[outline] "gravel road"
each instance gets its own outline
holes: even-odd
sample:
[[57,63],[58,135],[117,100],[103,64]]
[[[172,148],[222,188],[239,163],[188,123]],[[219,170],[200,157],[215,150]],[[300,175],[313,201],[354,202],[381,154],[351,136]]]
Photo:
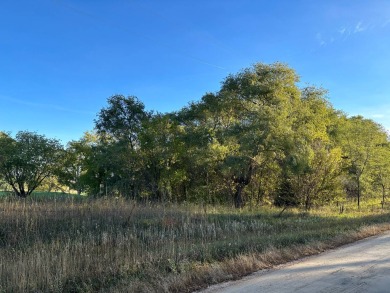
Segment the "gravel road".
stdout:
[[290,292],[310,293],[317,292],[351,292],[355,293],[360,292],[379,292],[381,293],[390,292],[390,232],[356,242],[352,244],[295,262],[280,266],[274,269],[257,272],[241,280],[213,286],[202,292],[209,293],[225,292],[224,293],[242,292],[246,293],[273,292],[277,293]]

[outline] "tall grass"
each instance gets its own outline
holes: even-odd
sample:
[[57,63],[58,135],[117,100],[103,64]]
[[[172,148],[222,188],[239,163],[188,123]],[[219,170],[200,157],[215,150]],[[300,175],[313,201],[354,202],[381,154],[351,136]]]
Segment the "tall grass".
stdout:
[[[251,258],[273,253],[268,261],[270,265],[295,257],[300,247],[316,246],[321,250],[321,243],[328,243],[373,224],[389,223],[390,215],[380,210],[369,209],[338,214],[336,208],[304,213],[289,210],[278,217],[280,210],[269,208],[236,211],[225,207],[208,207],[185,205],[148,205],[122,199],[92,199],[76,197],[47,198],[43,197],[29,198],[24,200],[8,197],[0,198],[0,292],[157,292],[192,291],[208,284],[242,275],[258,268],[254,259],[247,266],[232,264],[232,260]],[[288,249],[294,249],[289,256],[285,255]]]

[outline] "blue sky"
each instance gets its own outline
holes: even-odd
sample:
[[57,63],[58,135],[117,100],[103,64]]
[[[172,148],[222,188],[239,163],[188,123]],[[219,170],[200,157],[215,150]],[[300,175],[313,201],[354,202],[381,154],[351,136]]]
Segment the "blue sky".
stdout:
[[138,0],[18,0],[2,0],[0,4],[0,129],[14,133],[20,130],[36,131],[49,137],[66,141],[79,139],[85,131],[92,130],[97,113],[107,105],[107,98],[115,94],[134,95],[144,102],[147,109],[162,112],[178,110],[192,101],[199,100],[204,93],[218,90],[221,82],[225,77],[257,62],[272,63],[277,61],[286,63],[297,71],[301,78],[302,86],[307,84],[320,86],[329,90],[329,98],[334,107],[351,115],[361,114],[378,122],[390,130],[390,1],[369,0],[282,0],[278,1],[246,0],[235,1],[223,0],[174,1]]

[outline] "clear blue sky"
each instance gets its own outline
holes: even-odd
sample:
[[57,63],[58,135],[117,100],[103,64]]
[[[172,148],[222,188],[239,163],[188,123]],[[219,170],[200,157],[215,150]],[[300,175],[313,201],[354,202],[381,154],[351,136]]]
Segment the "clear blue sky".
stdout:
[[278,61],[286,63],[297,71],[304,83],[321,86],[329,90],[329,98],[334,107],[352,115],[360,114],[373,119],[390,129],[390,1],[384,0],[279,0],[234,0],[161,1],[153,0],[2,0],[0,4],[0,129],[14,133],[20,130],[36,131],[49,137],[61,139],[63,143],[81,137],[85,131],[92,130],[97,113],[107,105],[107,98],[115,94],[134,95],[144,102],[147,109],[162,112],[178,110],[193,100],[199,100],[204,93],[219,90],[220,82],[230,73],[234,73],[257,62],[272,63]]

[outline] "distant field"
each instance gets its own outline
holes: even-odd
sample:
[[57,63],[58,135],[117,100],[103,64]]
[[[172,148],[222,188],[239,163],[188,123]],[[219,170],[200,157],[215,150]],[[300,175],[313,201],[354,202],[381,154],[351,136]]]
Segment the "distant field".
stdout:
[[[83,195],[79,196],[76,194],[60,192],[54,192],[40,191],[36,191],[29,195],[30,199],[38,200],[43,199],[48,200],[53,199],[62,200],[67,199],[86,198]],[[11,191],[0,191],[0,197],[4,197],[7,196],[13,197],[14,193]]]
[[231,208],[189,205],[148,205],[122,199],[93,199],[57,194],[38,193],[24,200],[5,196],[0,199],[0,292],[190,292],[212,283],[233,279],[259,269],[267,267],[380,232],[390,228],[390,216],[387,210],[380,210],[374,202],[358,211],[347,204],[343,214],[339,214],[339,208],[335,206],[307,212],[288,210],[281,215],[279,209],[268,207],[237,210]]

